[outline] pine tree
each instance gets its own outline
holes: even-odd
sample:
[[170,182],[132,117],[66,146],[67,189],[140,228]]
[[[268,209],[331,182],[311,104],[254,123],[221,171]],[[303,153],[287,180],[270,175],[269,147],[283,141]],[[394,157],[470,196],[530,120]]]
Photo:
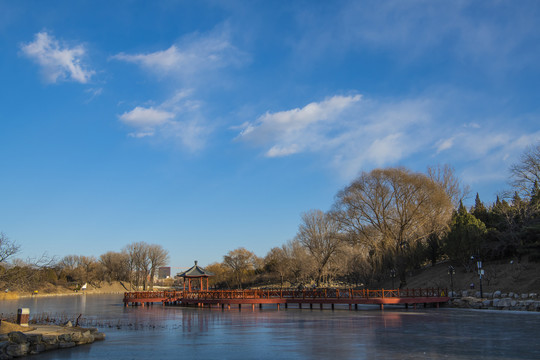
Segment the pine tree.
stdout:
[[444,248],[446,253],[452,261],[461,262],[467,269],[470,256],[481,252],[487,231],[485,224],[473,215],[467,212],[464,206],[461,203],[459,210],[455,213],[451,222],[450,232],[446,236]]
[[474,208],[471,212],[476,218],[480,220],[486,224],[488,223],[488,212],[482,201],[480,200],[478,192],[476,195]]

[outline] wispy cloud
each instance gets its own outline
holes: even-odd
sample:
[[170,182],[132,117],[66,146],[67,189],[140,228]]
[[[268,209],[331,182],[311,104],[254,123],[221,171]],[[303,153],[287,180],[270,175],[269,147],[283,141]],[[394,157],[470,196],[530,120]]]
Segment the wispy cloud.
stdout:
[[[540,132],[525,135],[521,130],[501,127],[499,121],[485,124],[474,123],[440,126],[449,120],[443,114],[450,112],[456,99],[444,101],[426,97],[413,99],[377,101],[356,96],[335,96],[299,108],[261,115],[254,121],[243,124],[237,139],[261,148],[266,157],[283,157],[301,153],[312,153],[323,163],[333,168],[343,177],[348,179],[357,175],[359,171],[375,167],[388,166],[399,164],[423,162],[422,168],[428,164],[443,162],[466,164],[461,167],[468,181],[474,181],[473,173],[484,178],[492,174],[494,179],[500,180],[501,163],[506,170],[508,161],[513,161],[526,146],[540,140]],[[486,166],[478,166],[480,162]]]
[[[303,34],[294,44],[299,56],[315,57],[331,51],[337,53],[353,49],[365,51],[369,49],[388,51],[394,54],[399,53],[398,59],[406,62],[419,59],[427,53],[435,51],[458,60],[481,65],[482,70],[491,70],[503,67],[521,67],[526,64],[535,66],[539,59],[540,53],[535,45],[539,40],[536,25],[539,12],[539,7],[523,6],[512,6],[507,2],[482,2],[468,1],[438,2],[422,0],[373,2],[357,1],[344,2],[342,7],[333,7],[321,14],[316,6],[312,9],[307,8],[298,19]],[[505,16],[493,16],[498,13]]]
[[156,138],[162,140],[171,140],[175,142],[179,142],[182,146],[190,151],[196,151],[202,149],[206,143],[206,138],[210,131],[210,127],[206,125],[204,119],[199,112],[200,103],[190,98],[191,91],[179,91],[173,96],[165,101],[157,107],[148,107],[138,106],[118,116],[121,122],[134,130],[128,134],[129,137],[138,138]]
[[276,143],[266,152],[266,156],[275,157],[289,155],[314,148],[318,145],[318,141],[325,134],[325,130],[329,124],[336,121],[339,115],[345,112],[361,99],[360,95],[353,96],[334,96],[319,102],[314,102],[300,108],[272,113],[268,112],[260,117],[254,122],[245,124],[238,138],[247,141],[260,145]]
[[73,81],[85,84],[88,82],[95,71],[89,69],[84,65],[82,61],[86,53],[86,51],[83,45],[78,45],[71,47],[61,43],[46,32],[40,32],[35,35],[34,41],[20,46],[23,54],[37,62],[41,66],[43,74],[47,82],[54,83],[61,81]]
[[264,148],[269,148],[264,152],[267,157],[281,157],[303,152],[318,153],[325,157],[331,156],[329,161],[347,177],[356,174],[363,165],[384,165],[390,162],[397,161],[416,149],[427,138],[420,134],[421,130],[414,131],[419,125],[429,121],[429,104],[425,101],[406,101],[382,104],[369,100],[362,100],[361,95],[345,96],[337,95],[318,102],[310,103],[304,107],[280,112],[264,114],[252,123],[246,123],[237,138]]
[[149,108],[145,108],[137,106],[132,111],[126,112],[120,116],[120,120],[126,124],[134,127],[146,129],[150,129],[162,125],[166,123],[175,117],[175,114],[167,111],[155,109],[151,107]]
[[133,54],[120,53],[111,57],[114,59],[134,63],[149,71],[160,76],[166,76],[173,75],[182,78],[192,79],[196,76],[200,76],[201,73],[233,65],[240,65],[245,61],[246,55],[236,48],[230,41],[228,31],[222,27],[212,32],[204,35],[198,34],[192,34],[183,38],[177,43],[172,45],[166,49],[153,52]]

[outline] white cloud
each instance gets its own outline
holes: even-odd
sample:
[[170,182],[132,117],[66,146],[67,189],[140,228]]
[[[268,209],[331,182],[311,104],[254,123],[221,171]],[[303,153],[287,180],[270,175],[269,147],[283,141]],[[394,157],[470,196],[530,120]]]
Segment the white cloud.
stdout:
[[175,114],[170,112],[156,109],[151,107],[149,108],[137,107],[132,110],[121,115],[120,114],[120,119],[126,124],[134,127],[143,128],[151,128],[162,125],[174,118]]
[[367,150],[366,154],[368,159],[373,162],[378,166],[383,166],[390,163],[400,160],[403,156],[403,152],[400,146],[398,146],[403,135],[398,133],[399,134],[390,134],[382,138],[376,139],[373,141]]
[[244,123],[238,139],[266,149],[265,157],[282,157],[300,153],[317,153],[331,163],[345,177],[355,176],[364,166],[382,166],[397,162],[427,144],[431,138],[425,134],[431,119],[431,103],[424,99],[381,103],[371,100],[362,100],[361,94],[353,96],[332,96],[320,102],[314,102],[300,108],[262,115],[256,121]]
[[271,157],[281,157],[291,155],[296,153],[300,150],[298,146],[299,145],[293,144],[286,146],[281,146],[277,145],[273,146],[266,152],[266,156]]
[[235,129],[241,130],[236,139],[260,147],[266,157],[275,158],[304,153],[314,154],[320,162],[332,168],[346,180],[357,175],[360,171],[378,167],[408,164],[422,169],[429,164],[439,163],[461,164],[461,171],[466,182],[489,177],[499,180],[501,176],[506,176],[506,169],[519,155],[527,145],[540,141],[540,132],[529,134],[514,126],[509,128],[503,125],[513,123],[512,119],[491,119],[463,124],[454,123],[455,117],[460,118],[459,113],[454,113],[455,103],[466,103],[457,97],[444,100],[425,97],[415,99],[378,101],[357,96],[334,96],[320,102],[309,103],[305,107],[260,115],[255,121],[245,123]]
[[87,83],[95,72],[86,68],[81,62],[86,52],[85,48],[81,45],[71,47],[61,44],[52,36],[45,32],[40,32],[35,35],[35,40],[27,44],[21,46],[22,52],[27,56],[35,60],[42,68],[43,74],[48,82],[54,83],[60,80],[70,80],[82,83]]
[[316,142],[319,135],[324,133],[325,123],[331,123],[336,121],[338,116],[350,108],[362,98],[359,94],[354,96],[334,96],[318,103],[314,102],[307,105],[302,108],[297,108],[290,110],[273,113],[268,112],[260,117],[253,123],[246,123],[238,138],[247,141],[260,145],[276,142],[266,154],[268,157],[284,156],[293,154],[316,146]]
[[441,152],[449,149],[452,148],[452,147],[454,143],[454,138],[450,138],[443,140],[439,141],[438,145],[437,146],[437,153],[439,153]]
[[127,134],[129,137],[141,139],[144,138],[152,138],[160,140],[170,140],[174,142],[178,142],[185,148],[191,151],[197,151],[204,147],[207,135],[210,131],[209,127],[204,125],[204,120],[199,112],[200,102],[190,99],[191,91],[184,90],[177,93],[156,107],[147,107],[137,106],[133,109],[118,116],[121,122],[135,130]]
[[184,78],[188,78],[192,80],[206,72],[228,66],[241,64],[245,60],[245,55],[235,47],[231,43],[228,37],[228,31],[220,29],[206,35],[193,34],[182,39],[179,43],[171,45],[168,49],[148,53],[130,54],[120,53],[112,57],[114,59],[134,63],[160,76],[175,75]]

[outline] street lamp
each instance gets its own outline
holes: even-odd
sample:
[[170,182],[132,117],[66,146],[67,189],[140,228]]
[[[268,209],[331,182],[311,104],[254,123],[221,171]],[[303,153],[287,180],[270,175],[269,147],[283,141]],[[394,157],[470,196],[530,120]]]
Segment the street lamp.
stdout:
[[482,261],[478,260],[480,261],[477,261],[477,266],[479,278],[480,290],[480,295],[482,299],[483,297],[482,280],[483,274],[484,276],[484,271],[482,268]]
[[392,289],[394,289],[394,280],[396,276],[396,271],[393,267],[390,271],[390,275],[392,279]]
[[455,275],[455,269],[451,264],[448,268],[448,274],[450,275],[451,281],[451,285],[452,297],[454,296],[453,279],[453,275]]

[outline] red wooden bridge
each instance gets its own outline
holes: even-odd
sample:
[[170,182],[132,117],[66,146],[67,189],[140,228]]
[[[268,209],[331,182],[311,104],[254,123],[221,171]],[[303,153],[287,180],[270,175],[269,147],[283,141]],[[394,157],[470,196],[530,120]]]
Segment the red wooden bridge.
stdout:
[[333,289],[277,289],[223,290],[191,291],[159,291],[125,292],[123,301],[125,306],[134,305],[147,305],[158,303],[165,305],[196,305],[200,307],[209,306],[221,306],[222,309],[226,307],[230,309],[231,305],[238,305],[239,309],[243,305],[251,305],[254,310],[256,304],[262,308],[263,304],[276,304],[278,309],[283,305],[287,308],[289,304],[297,304],[300,309],[304,304],[312,309],[314,304],[318,304],[322,310],[324,305],[329,304],[333,310],[336,304],[342,304],[349,305],[350,310],[354,304],[356,310],[359,304],[368,304],[379,305],[382,310],[385,305],[391,305],[404,304],[407,308],[410,304],[416,308],[416,304],[432,304],[438,307],[449,300],[447,289],[429,288],[420,289],[374,290],[365,289],[361,290],[331,288]]

